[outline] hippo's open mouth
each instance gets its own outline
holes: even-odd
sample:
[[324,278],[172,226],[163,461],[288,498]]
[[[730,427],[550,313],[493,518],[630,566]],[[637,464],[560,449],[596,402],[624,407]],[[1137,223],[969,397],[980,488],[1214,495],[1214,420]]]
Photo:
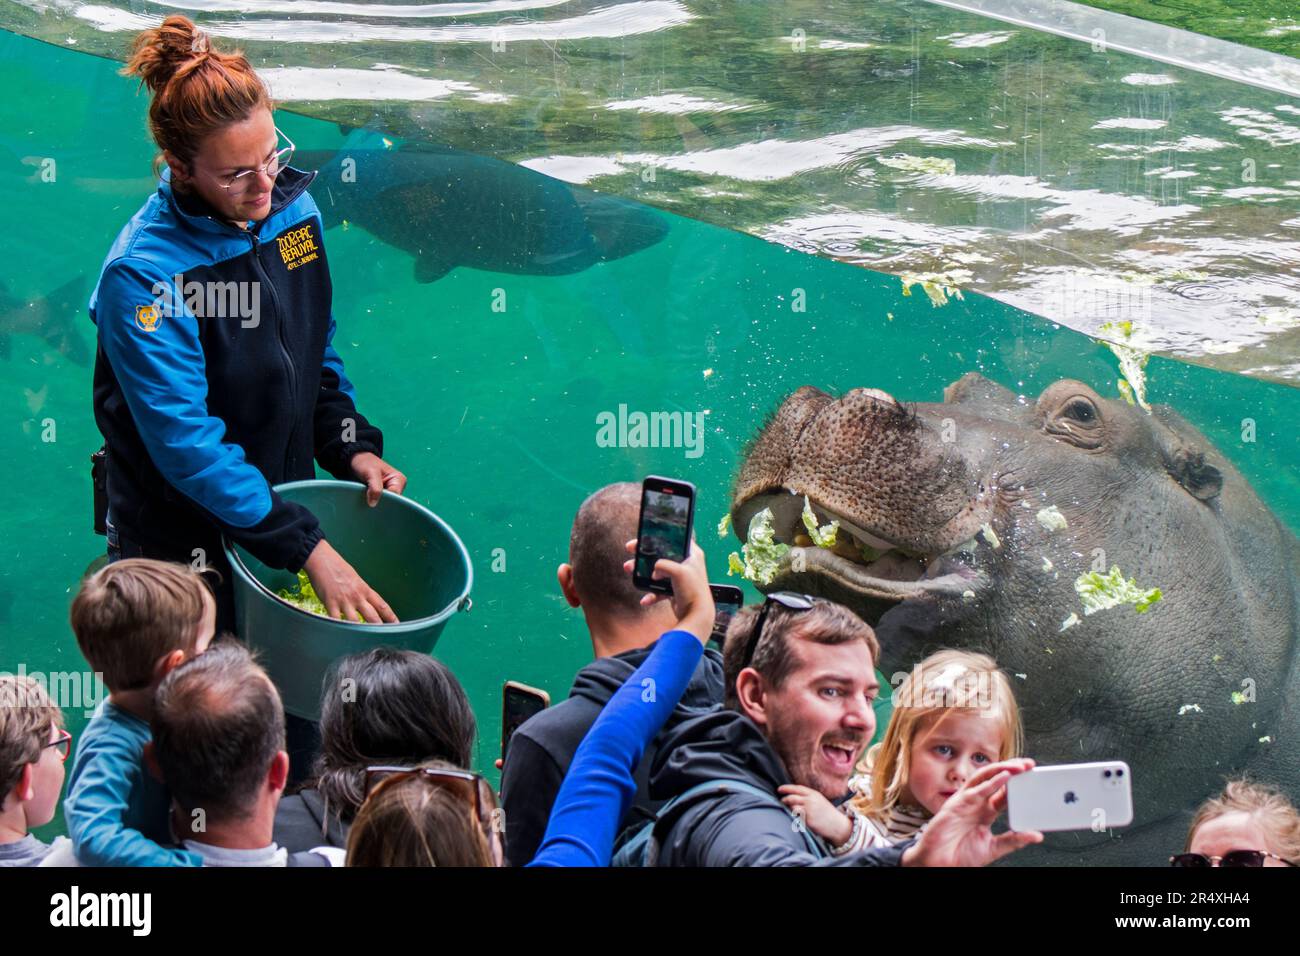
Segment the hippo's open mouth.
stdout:
[[853,604],[870,609],[869,618],[877,618],[895,603],[917,598],[958,597],[979,591],[985,577],[971,562],[977,545],[974,536],[940,552],[925,554],[861,527],[852,520],[824,506],[810,496],[808,500],[820,526],[834,520],[840,522],[834,547],[815,546],[801,520],[805,496],[788,488],[758,494],[738,505],[735,514],[737,529],[747,528],[751,518],[767,507],[773,514],[772,528],[777,541],[790,546],[769,589],[795,588],[839,599],[852,595],[858,598]]

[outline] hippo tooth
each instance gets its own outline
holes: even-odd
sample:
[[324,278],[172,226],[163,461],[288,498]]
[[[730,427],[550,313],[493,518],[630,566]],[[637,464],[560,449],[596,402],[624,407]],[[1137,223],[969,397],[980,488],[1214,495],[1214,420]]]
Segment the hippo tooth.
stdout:
[[827,512],[831,517],[840,522],[841,529],[847,530],[862,544],[866,544],[877,550],[886,551],[896,548],[895,544],[878,537],[867,532],[856,525],[837,515]]
[[956,545],[943,553],[946,556],[955,555],[961,552],[973,553],[976,548],[976,541],[974,536]]

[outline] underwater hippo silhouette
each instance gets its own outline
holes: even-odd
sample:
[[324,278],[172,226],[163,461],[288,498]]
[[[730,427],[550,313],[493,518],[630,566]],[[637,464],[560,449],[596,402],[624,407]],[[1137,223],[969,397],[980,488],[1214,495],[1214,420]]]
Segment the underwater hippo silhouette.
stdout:
[[[890,679],[942,646],[989,653],[1011,677],[1023,712],[1028,754],[1041,764],[1123,759],[1131,765],[1135,820],[1125,829],[1048,834],[1045,844],[1014,854],[1013,863],[1162,865],[1182,847],[1191,811],[1237,772],[1280,786],[1295,799],[1300,791],[1299,545],[1235,468],[1192,426],[1168,406],[1154,406],[1150,414],[1072,380],[1057,381],[1036,397],[1022,397],[972,372],[946,388],[943,402],[904,406],[882,390],[858,388],[837,399],[807,385],[786,398],[748,447],[733,489],[731,513],[738,535],[762,508],[771,507],[777,540],[795,543],[805,494],[821,522],[841,520],[839,551],[793,546],[766,591],[789,589],[821,595],[850,606],[873,625],[883,647],[878,667]],[[1083,574],[1117,567],[1142,588],[1162,588],[1163,598],[1141,614],[1129,603],[1086,615],[1074,582]],[[1037,512],[1055,505],[1068,525],[1050,530]]]
[[371,135],[335,152],[297,151],[294,165],[321,172],[310,187],[327,229],[346,221],[415,257],[414,277],[423,284],[434,281],[459,265],[509,274],[561,275],[579,272],[596,263],[621,258],[658,243],[668,232],[667,218],[646,206],[567,184],[511,163],[437,145],[408,142],[391,148]]
[[87,279],[82,275],[65,283],[44,297],[32,300],[26,300],[12,295],[4,284],[0,282],[0,358],[8,359],[12,350],[11,337],[17,333],[34,336],[78,366],[89,365],[90,352],[85,339],[78,333],[75,322],[85,313],[87,303],[86,290]]

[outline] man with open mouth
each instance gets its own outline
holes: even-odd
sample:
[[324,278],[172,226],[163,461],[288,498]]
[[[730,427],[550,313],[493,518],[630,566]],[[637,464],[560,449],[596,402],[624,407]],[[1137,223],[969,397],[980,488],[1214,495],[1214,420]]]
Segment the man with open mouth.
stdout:
[[724,652],[725,707],[680,724],[661,744],[651,772],[651,797],[669,801],[653,825],[651,858],[659,866],[926,866],[984,865],[1043,838],[1038,832],[992,834],[991,825],[1005,805],[1005,782],[1013,775],[1032,768],[1033,760],[1017,759],[989,765],[972,776],[942,807],[919,837],[891,848],[877,848],[836,857],[780,800],[778,789],[789,782],[812,788],[834,802],[847,797],[849,778],[875,730],[873,702],[880,688],[873,668],[880,649],[871,627],[846,607],[806,595],[779,592],[735,615],[728,629]]

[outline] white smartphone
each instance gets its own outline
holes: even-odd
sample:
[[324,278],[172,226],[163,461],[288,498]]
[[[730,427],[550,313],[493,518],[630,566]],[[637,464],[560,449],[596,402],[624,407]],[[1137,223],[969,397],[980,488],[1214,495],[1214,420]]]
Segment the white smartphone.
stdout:
[[1007,783],[1007,813],[1009,828],[1016,831],[1104,830],[1129,825],[1133,818],[1130,768],[1122,760],[1038,767],[1010,778]]

